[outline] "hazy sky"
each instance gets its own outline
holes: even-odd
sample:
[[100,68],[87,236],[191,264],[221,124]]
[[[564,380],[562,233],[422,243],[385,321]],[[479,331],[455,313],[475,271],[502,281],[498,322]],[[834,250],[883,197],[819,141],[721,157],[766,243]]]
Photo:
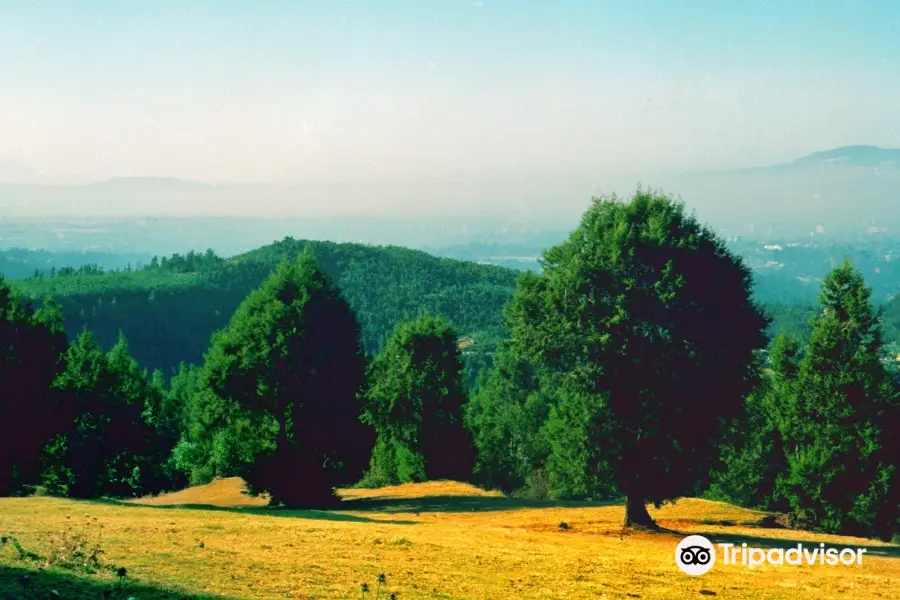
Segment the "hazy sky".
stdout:
[[703,169],[771,163],[849,143],[900,147],[900,4],[896,0],[650,1],[402,0],[207,0],[0,0],[0,173],[23,176],[30,171],[43,180],[95,180],[119,176],[165,176],[214,181],[410,181],[523,176],[598,178],[610,173]]

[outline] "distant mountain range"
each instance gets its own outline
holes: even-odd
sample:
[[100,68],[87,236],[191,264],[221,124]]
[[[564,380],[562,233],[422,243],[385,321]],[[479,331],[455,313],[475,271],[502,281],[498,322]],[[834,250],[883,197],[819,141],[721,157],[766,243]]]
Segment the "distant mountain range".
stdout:
[[842,147],[831,150],[813,153],[795,160],[795,164],[825,163],[847,165],[862,167],[895,167],[900,166],[900,149],[889,149],[864,145],[855,145]]
[[[277,185],[271,184],[212,184],[168,178],[119,178],[85,185],[69,186],[0,183],[0,217],[191,215],[272,216],[306,218],[342,217],[440,220],[452,215],[472,219],[509,219],[549,228],[572,227],[599,185],[586,179],[509,182],[370,183]],[[798,235],[818,231],[854,234],[874,228],[900,229],[900,150],[857,144],[814,153],[777,165],[725,171],[696,172],[643,179],[643,183],[680,195],[702,220],[731,235]],[[602,189],[628,195],[638,181],[619,181]]]
[[900,231],[900,156],[900,149],[889,149],[860,145],[812,153],[790,162],[764,167],[685,174],[661,178],[653,184],[682,197],[701,219],[735,235],[751,235],[792,236],[812,234],[834,234],[854,235],[882,229],[895,232]]

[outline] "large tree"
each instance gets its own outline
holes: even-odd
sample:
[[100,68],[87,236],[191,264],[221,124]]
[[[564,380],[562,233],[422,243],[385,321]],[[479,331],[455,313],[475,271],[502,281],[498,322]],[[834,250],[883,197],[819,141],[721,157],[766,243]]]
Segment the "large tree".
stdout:
[[653,525],[645,503],[657,505],[690,492],[698,480],[705,477],[718,448],[723,422],[740,414],[744,398],[755,384],[754,351],[764,344],[765,317],[751,298],[752,274],[712,231],[685,212],[683,205],[662,194],[640,190],[626,203],[614,197],[596,199],[568,240],[546,251],[541,259],[542,275],[524,275],[508,313],[513,347],[540,367],[542,384],[557,398],[549,422],[551,448],[547,466],[552,490],[559,496],[588,495],[614,487],[626,496],[626,524]]
[[365,362],[357,319],[340,292],[324,274],[308,251],[293,262],[283,261],[266,282],[243,301],[224,330],[215,335],[190,400],[189,423],[179,454],[196,471],[210,475],[241,475],[253,493],[269,492],[273,501],[296,507],[320,507],[334,502],[334,486],[354,482],[364,469],[373,441],[373,432],[360,421],[361,405],[358,395],[364,380]]
[[875,534],[888,540],[898,528],[900,513],[900,457],[897,432],[900,426],[896,387],[881,361],[881,333],[877,315],[870,302],[871,292],[865,285],[862,275],[846,262],[831,272],[823,281],[820,297],[823,310],[813,321],[809,344],[800,358],[777,367],[792,376],[790,389],[780,410],[788,463],[783,489],[796,516],[828,531],[864,535]]
[[67,424],[59,410],[51,386],[59,367],[59,358],[66,346],[66,339],[62,329],[62,317],[58,305],[49,301],[40,310],[35,310],[15,295],[0,276],[0,497],[22,490],[22,486],[37,483],[40,473],[40,451],[50,438],[64,428]]
[[373,361],[369,373],[366,395],[367,405],[365,420],[376,428],[379,437],[371,466],[388,482],[420,481],[427,479],[468,479],[472,473],[473,452],[469,435],[463,424],[463,411],[467,400],[463,380],[463,366],[457,341],[458,336],[450,324],[443,318],[425,314],[416,319],[405,321],[398,325],[382,351]]

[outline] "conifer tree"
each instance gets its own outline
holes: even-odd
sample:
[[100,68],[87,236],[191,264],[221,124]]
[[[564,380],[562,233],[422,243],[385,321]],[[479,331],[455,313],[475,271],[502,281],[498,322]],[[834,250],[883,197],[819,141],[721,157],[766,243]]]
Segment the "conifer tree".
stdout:
[[399,324],[382,351],[373,361],[368,375],[366,421],[376,428],[379,437],[372,466],[388,481],[398,482],[444,479],[468,480],[472,473],[473,452],[469,435],[463,423],[463,411],[467,400],[463,382],[463,365],[457,342],[457,334],[445,319],[428,314]]
[[145,373],[129,354],[127,342],[122,334],[110,352],[105,353],[90,332],[85,329],[64,354],[64,366],[52,385],[60,398],[61,412],[72,424],[68,430],[56,436],[48,446],[44,459],[47,466],[45,480],[50,488],[75,498],[90,498],[102,496],[126,497],[158,492],[171,487],[161,472],[163,463],[171,448],[158,448],[158,434],[153,425],[154,412],[161,403],[161,391],[150,382]]
[[[786,471],[786,459],[782,434],[779,425],[779,406],[784,403],[791,380],[785,378],[783,371],[773,369],[771,373],[764,375],[758,387],[746,397],[744,414],[729,425],[721,451],[720,459],[711,474],[710,492],[714,496],[739,505],[758,509],[785,512],[788,508],[785,500],[779,493],[778,483]],[[789,340],[779,336],[772,354],[776,354],[778,347]]]
[[35,310],[20,299],[0,276],[0,497],[23,491],[23,486],[38,483],[40,474],[40,455],[42,447],[68,424],[59,410],[50,387],[59,368],[59,358],[66,345],[59,305],[48,300],[41,309]]
[[334,487],[356,481],[365,466],[373,442],[371,430],[360,422],[361,404],[358,395],[364,379],[365,359],[361,346],[359,325],[350,306],[307,251],[294,262],[282,262],[268,280],[239,306],[225,329],[216,334],[204,361],[191,402],[188,430],[184,438],[182,462],[191,462],[193,471],[208,475],[241,475],[253,493],[269,493],[273,501],[296,507],[323,507],[335,501]]
[[900,487],[898,443],[898,411],[897,390],[880,360],[882,340],[878,317],[870,302],[871,293],[859,272],[846,262],[824,278],[820,295],[823,312],[814,319],[809,344],[793,369],[794,381],[782,412],[782,431],[786,444],[788,471],[783,481],[783,490],[796,516],[830,532],[869,535],[873,533],[888,540],[898,528]]
[[478,453],[474,471],[477,481],[490,488],[498,488],[506,492],[520,491],[539,496],[547,491],[531,489],[535,479],[541,476],[550,450],[543,429],[549,415],[553,399],[542,395],[539,380],[533,364],[515,354],[513,350],[505,346],[497,353],[493,368],[482,375],[466,411],[466,423],[471,433]]

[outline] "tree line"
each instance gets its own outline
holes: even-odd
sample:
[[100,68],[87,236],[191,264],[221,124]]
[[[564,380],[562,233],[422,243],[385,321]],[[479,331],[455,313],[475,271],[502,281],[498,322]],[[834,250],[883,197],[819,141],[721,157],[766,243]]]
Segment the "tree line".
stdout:
[[[467,388],[476,385],[479,374],[491,366],[499,343],[507,337],[501,309],[515,294],[517,273],[509,269],[437,257],[404,248],[285,239],[281,241],[225,260],[209,250],[158,258],[139,268],[102,269],[94,265],[45,271],[38,277],[13,282],[16,290],[39,305],[44,297],[53,297],[63,308],[64,328],[70,338],[75,338],[85,326],[93,332],[103,349],[113,347],[121,332],[127,336],[133,357],[150,371],[160,369],[168,380],[183,362],[199,364],[214,332],[224,327],[242,300],[262,283],[283,258],[293,260],[308,247],[326,274],[341,288],[361,323],[365,351],[371,357],[383,347],[398,322],[425,311],[445,316],[460,334],[473,339],[464,352]],[[754,281],[754,294],[772,318],[766,334],[771,337],[788,330],[804,340],[809,334],[809,320],[816,308],[808,303],[791,303],[766,276]],[[885,339],[892,343],[895,357],[900,351],[900,298],[885,304],[882,317]]]
[[55,493],[79,497],[140,495],[236,475],[244,478],[253,493],[268,493],[274,502],[296,507],[324,507],[334,503],[334,488],[355,483],[369,486],[449,478],[537,498],[625,498],[627,525],[654,526],[647,508],[687,495],[708,495],[745,505],[787,512],[795,522],[826,531],[889,538],[900,530],[900,448],[894,434],[900,422],[898,387],[883,361],[881,325],[862,277],[849,263],[835,269],[822,283],[821,308],[809,321],[807,338],[784,334],[769,344],[770,319],[752,296],[753,274],[712,231],[664,194],[640,190],[625,202],[615,197],[595,200],[568,239],[543,253],[540,273],[523,273],[503,313],[504,340],[474,386],[469,387],[458,330],[437,310],[401,318],[374,354],[367,351],[355,306],[310,249],[282,262],[237,307],[224,327],[215,333],[199,365],[182,364],[172,379],[145,372],[130,355],[124,337],[107,353],[86,330],[67,345],[59,306],[51,301],[36,309],[5,285],[0,286],[0,424],[0,494],[18,493],[40,484]]

